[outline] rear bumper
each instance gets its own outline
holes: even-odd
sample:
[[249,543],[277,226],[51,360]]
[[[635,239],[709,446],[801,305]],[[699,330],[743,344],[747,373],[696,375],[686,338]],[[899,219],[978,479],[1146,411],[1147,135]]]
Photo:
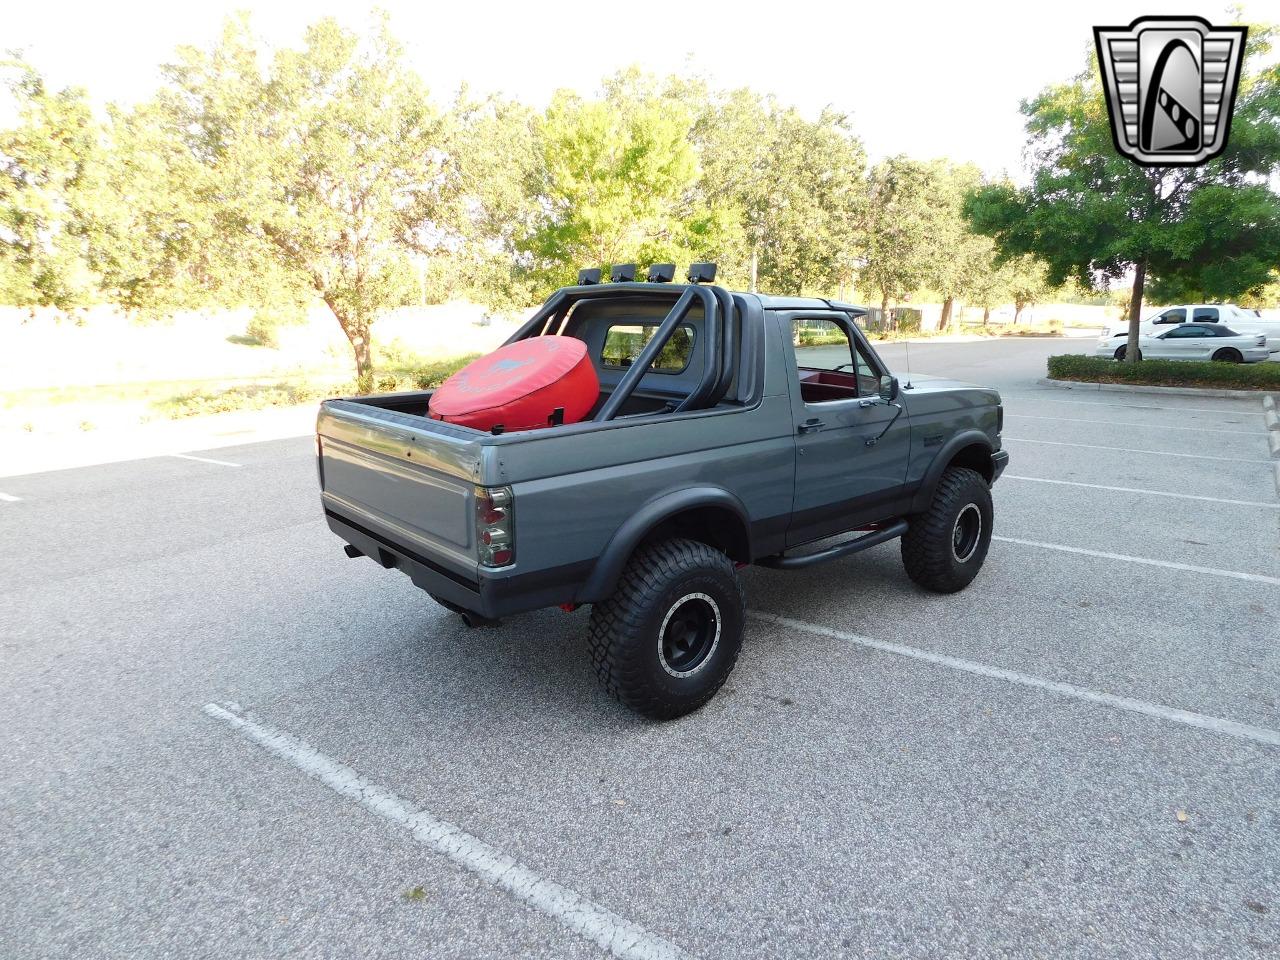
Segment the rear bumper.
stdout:
[[1002,450],[991,453],[992,471],[992,484],[999,478],[1009,463],[1009,456],[1008,451]]
[[409,576],[416,586],[456,607],[493,619],[539,608],[572,602],[578,587],[590,573],[591,563],[583,563],[524,573],[482,570],[476,577],[459,574],[387,538],[380,533],[327,507],[325,513],[328,526],[337,536],[371,559],[388,569],[396,569]]

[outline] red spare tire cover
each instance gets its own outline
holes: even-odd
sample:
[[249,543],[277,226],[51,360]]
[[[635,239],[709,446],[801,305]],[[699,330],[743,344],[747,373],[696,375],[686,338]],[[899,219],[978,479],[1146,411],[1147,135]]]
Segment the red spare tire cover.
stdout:
[[488,431],[499,425],[507,432],[549,426],[558,408],[563,408],[563,423],[579,422],[587,415],[599,396],[598,378],[583,341],[567,336],[537,336],[506,345],[459,370],[435,391],[428,405],[431,418]]

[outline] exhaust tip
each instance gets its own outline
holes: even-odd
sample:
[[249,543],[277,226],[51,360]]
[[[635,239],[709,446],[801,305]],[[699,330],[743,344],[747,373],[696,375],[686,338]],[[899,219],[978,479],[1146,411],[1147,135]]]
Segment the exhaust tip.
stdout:
[[350,544],[345,544],[343,550],[346,556],[353,559],[364,556],[364,553],[356,547]]

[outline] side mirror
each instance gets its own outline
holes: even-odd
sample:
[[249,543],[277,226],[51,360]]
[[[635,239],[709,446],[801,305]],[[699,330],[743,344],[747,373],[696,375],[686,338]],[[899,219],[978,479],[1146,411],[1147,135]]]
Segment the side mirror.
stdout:
[[879,385],[879,395],[881,399],[890,403],[897,399],[899,392],[899,383],[897,377],[886,375],[880,378]]

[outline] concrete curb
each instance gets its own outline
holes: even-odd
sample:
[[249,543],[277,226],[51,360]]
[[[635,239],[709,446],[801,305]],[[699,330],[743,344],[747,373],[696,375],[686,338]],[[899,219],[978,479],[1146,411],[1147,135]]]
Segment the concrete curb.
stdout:
[[1274,431],[1268,431],[1268,439],[1270,450],[1272,457],[1280,458],[1280,432]]
[[1272,407],[1264,410],[1264,421],[1268,430],[1273,431],[1280,430],[1280,417],[1274,407]]
[[1070,390],[1157,394],[1209,398],[1258,399],[1262,391],[1208,388],[1174,387],[1066,381],[1043,378],[1036,382],[1040,385]]

